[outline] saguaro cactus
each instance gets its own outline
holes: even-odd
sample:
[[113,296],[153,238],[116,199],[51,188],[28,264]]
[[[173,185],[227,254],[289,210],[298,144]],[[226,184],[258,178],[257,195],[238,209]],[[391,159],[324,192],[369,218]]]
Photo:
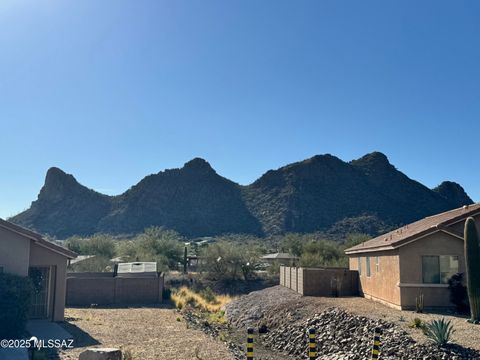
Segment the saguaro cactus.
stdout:
[[466,264],[467,284],[468,294],[471,312],[471,317],[470,321],[476,323],[480,323],[480,248],[479,237],[474,218],[470,217],[466,220],[464,232],[465,260]]

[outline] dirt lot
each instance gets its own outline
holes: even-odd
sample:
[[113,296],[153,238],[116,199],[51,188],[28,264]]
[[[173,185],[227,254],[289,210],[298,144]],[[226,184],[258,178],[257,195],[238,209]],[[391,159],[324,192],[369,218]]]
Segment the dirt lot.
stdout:
[[233,359],[222,342],[217,341],[200,331],[187,328],[184,320],[178,321],[179,316],[173,309],[157,308],[129,308],[127,309],[66,309],[67,322],[64,327],[75,337],[76,349],[66,351],[60,354],[60,359],[77,359],[79,354],[87,347],[116,347],[132,354],[132,358],[144,360],[155,359],[170,360],[211,359]]

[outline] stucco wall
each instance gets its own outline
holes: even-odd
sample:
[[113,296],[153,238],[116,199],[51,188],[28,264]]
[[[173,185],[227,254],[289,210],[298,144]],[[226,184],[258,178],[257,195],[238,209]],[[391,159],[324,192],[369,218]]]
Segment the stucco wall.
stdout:
[[164,279],[163,274],[157,276],[143,277],[139,275],[135,277],[113,277],[113,274],[99,273],[91,273],[87,276],[82,274],[70,273],[67,278],[67,295],[66,302],[68,306],[89,306],[92,304],[104,305],[115,304],[153,304],[162,302],[162,295],[164,284]]
[[[398,250],[384,252],[374,252],[366,254],[357,254],[349,257],[349,266],[350,270],[358,271],[358,258],[361,262],[361,274],[359,274],[359,291],[364,297],[373,299],[394,307],[401,307],[399,281],[400,283],[400,270]],[[370,277],[367,276],[366,260],[367,254],[370,258]],[[376,259],[377,255],[379,259],[379,264],[378,273],[376,270]]]
[[67,258],[64,256],[43,247],[37,244],[32,241],[30,248],[30,256],[29,261],[31,267],[40,266],[50,267],[51,277],[50,289],[51,293],[49,299],[49,317],[56,321],[63,321],[64,319],[65,298],[66,292],[66,278]]
[[310,296],[350,296],[358,294],[358,279],[357,272],[338,268],[301,268],[280,266],[280,285],[287,287],[303,295]]
[[443,232],[437,232],[400,248],[400,276],[401,302],[402,308],[409,309],[415,308],[416,298],[419,294],[424,294],[424,307],[445,307],[452,306],[449,300],[449,292],[447,284],[422,284],[422,256],[435,255],[451,255],[459,257],[459,272],[465,272],[464,244],[463,240]]
[[[450,226],[451,229],[455,231],[455,232],[463,235],[464,231],[464,228],[465,220],[463,220],[459,222]],[[477,229],[480,231],[480,215],[478,215],[474,217],[476,222]]]
[[0,227],[0,266],[4,267],[4,272],[22,276],[28,276],[30,247],[30,240],[13,232]]

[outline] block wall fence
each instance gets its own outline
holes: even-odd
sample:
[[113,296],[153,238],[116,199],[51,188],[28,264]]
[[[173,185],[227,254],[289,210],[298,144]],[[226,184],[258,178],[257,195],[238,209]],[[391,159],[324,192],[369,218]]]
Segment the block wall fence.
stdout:
[[286,287],[306,296],[356,296],[359,294],[358,287],[358,272],[342,268],[308,268],[280,266],[280,285]]
[[112,273],[67,273],[66,302],[66,306],[90,306],[91,304],[102,305],[145,304],[156,304],[162,302],[162,296],[164,285],[164,277],[162,273],[155,276],[142,277],[141,275],[137,275],[125,277],[114,277]]

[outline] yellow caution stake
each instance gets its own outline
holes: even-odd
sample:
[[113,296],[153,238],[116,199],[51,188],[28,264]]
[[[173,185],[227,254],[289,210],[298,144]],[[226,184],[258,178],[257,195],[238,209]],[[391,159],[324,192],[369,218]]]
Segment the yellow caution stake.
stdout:
[[380,349],[381,344],[380,340],[381,330],[380,328],[376,327],[374,333],[374,339],[371,357],[372,360],[377,359],[379,359]]
[[253,339],[253,332],[254,332],[253,328],[248,328],[247,331],[247,360],[253,360],[254,358]]
[[312,360],[316,359],[317,355],[316,346],[316,331],[314,328],[310,328],[308,331],[309,343],[308,354],[309,352],[309,359]]

